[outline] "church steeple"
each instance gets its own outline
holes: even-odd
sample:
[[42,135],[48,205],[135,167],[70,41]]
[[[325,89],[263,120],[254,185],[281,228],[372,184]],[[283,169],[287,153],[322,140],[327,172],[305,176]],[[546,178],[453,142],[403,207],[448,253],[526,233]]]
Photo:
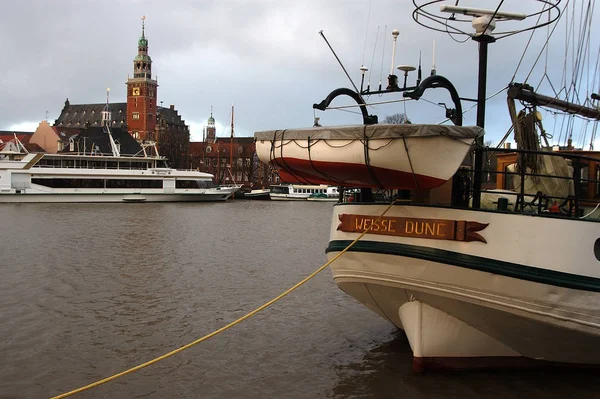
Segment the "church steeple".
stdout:
[[206,141],[210,143],[214,143],[216,140],[216,131],[215,120],[213,117],[212,105],[211,108],[211,113],[209,118],[208,119],[206,129]]

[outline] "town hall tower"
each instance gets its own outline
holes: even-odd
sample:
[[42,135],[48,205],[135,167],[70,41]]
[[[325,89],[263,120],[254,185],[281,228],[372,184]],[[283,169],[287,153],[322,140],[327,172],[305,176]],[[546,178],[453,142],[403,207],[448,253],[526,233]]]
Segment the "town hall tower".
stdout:
[[139,142],[159,139],[155,136],[157,116],[157,106],[156,102],[158,85],[156,80],[152,80],[151,70],[152,62],[151,58],[148,54],[148,41],[145,35],[145,27],[144,23],[145,17],[142,17],[142,33],[138,43],[138,53],[133,62],[134,70],[133,77],[128,79],[127,84],[127,128],[129,133]]

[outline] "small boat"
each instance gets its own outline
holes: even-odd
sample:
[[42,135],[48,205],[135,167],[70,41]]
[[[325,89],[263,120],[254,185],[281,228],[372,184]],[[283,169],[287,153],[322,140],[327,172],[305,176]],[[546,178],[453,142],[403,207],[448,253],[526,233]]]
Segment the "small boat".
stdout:
[[271,200],[307,200],[311,195],[318,194],[325,194],[325,195],[333,189],[337,190],[337,188],[332,188],[325,185],[289,184],[270,185],[270,196]]
[[[450,179],[469,151],[470,147],[483,132],[482,128],[470,126],[377,124],[372,125],[320,127],[259,132],[255,133],[257,155],[261,161],[274,167],[279,171],[281,179],[288,183],[379,188],[428,189],[438,187]],[[434,158],[439,162],[429,162]]]
[[310,195],[307,199],[308,201],[327,202],[339,202],[339,194],[338,187],[327,187],[327,192],[325,193],[319,192],[321,193],[314,193]]
[[268,189],[254,189],[244,193],[244,199],[261,200],[270,200],[270,190]]

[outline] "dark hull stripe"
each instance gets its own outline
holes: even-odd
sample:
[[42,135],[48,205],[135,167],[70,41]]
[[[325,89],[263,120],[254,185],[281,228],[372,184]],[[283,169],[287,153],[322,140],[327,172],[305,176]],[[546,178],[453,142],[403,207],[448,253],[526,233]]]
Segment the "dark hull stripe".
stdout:
[[[369,241],[360,241],[348,250],[352,252],[375,253],[407,257],[426,260],[505,276],[544,284],[573,289],[596,292],[600,292],[600,279],[528,266],[520,264],[434,248],[396,243]],[[351,244],[351,240],[335,240],[330,241],[325,253],[341,251]]]

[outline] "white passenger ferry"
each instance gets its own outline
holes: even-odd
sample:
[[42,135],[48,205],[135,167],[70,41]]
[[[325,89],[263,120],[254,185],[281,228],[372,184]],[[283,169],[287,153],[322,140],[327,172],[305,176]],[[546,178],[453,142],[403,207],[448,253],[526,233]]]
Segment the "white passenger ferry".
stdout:
[[319,194],[325,195],[327,197],[337,198],[338,192],[338,188],[333,186],[321,185],[284,184],[270,186],[270,196],[271,200],[306,200],[310,197]]
[[203,201],[224,201],[231,197],[239,187],[216,187],[213,182],[213,175],[197,171],[188,171],[178,170],[168,167],[166,158],[156,155],[148,154],[144,146],[141,156],[125,156],[120,154],[110,134],[112,154],[65,154],[29,153],[17,138],[6,144],[0,152],[0,203],[17,202],[180,202]]

